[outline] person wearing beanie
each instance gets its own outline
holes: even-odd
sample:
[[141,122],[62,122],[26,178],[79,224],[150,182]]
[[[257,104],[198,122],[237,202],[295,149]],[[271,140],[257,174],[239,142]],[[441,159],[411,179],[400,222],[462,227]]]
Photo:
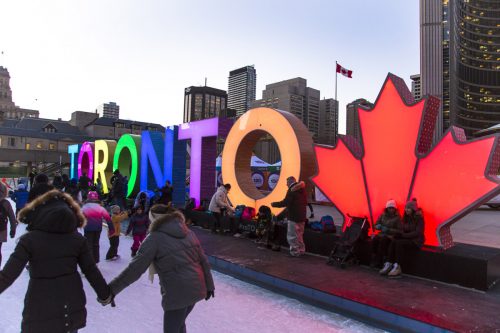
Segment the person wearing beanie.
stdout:
[[0,267],[2,262],[2,256],[1,252],[2,244],[7,241],[7,230],[8,222],[10,222],[10,237],[14,238],[16,233],[17,221],[11,205],[7,198],[8,191],[6,185],[0,182]]
[[397,208],[396,200],[387,200],[386,206],[383,212],[377,220],[374,227],[379,232],[372,238],[372,254],[371,267],[381,267],[388,254],[389,246],[393,239],[393,235],[398,232],[398,228],[401,222],[401,218]]
[[34,200],[38,197],[54,189],[53,185],[49,185],[49,179],[46,174],[40,173],[42,174],[37,174],[34,179],[33,185],[30,189],[27,203],[29,203]]
[[106,260],[114,260],[119,258],[118,251],[119,242],[119,238],[121,234],[121,224],[124,220],[128,218],[127,212],[122,212],[118,205],[112,205],[111,208],[111,218],[113,225],[113,232],[110,230],[108,230],[108,234],[110,245],[110,247],[106,255]]
[[394,235],[394,239],[390,244],[388,254],[388,259],[380,273],[383,275],[387,274],[389,278],[397,278],[401,277],[402,271],[401,263],[410,252],[417,251],[422,247],[425,241],[424,230],[424,221],[423,214],[420,208],[418,207],[416,199],[412,199],[406,203],[403,217],[396,233]]
[[307,199],[306,186],[303,181],[297,182],[296,178],[292,176],[287,178],[288,190],[283,200],[278,202],[272,202],[271,207],[286,207],[288,221],[287,230],[287,240],[290,246],[290,257],[299,257],[305,253],[305,245],[303,239],[304,230],[306,219]]
[[101,206],[97,192],[91,190],[87,195],[87,199],[85,203],[82,207],[82,214],[87,218],[87,223],[84,228],[84,235],[87,239],[87,243],[90,251],[93,255],[95,263],[99,263],[100,259],[99,252],[100,247],[99,243],[100,235],[102,231],[103,222],[107,223],[109,232],[114,233],[114,228],[109,214],[105,208]]
[[[184,215],[179,211],[166,205],[156,204],[151,207],[149,215],[152,222],[149,234],[142,244],[137,254],[126,268],[114,279],[109,284],[113,295],[117,295],[128,286],[138,280],[149,267],[150,281],[154,281],[154,274],[158,275],[161,288],[162,300],[162,307],[164,311],[164,325],[163,332],[186,332],[186,319],[198,301],[207,300],[214,296],[214,283],[209,264],[197,237],[186,225]],[[112,304],[110,300],[106,301],[101,301],[102,305]]]
[[74,332],[86,326],[86,297],[78,267],[85,276],[87,280],[99,298],[104,299],[110,299],[111,294],[110,289],[94,262],[86,244],[86,240],[76,229],[85,225],[85,218],[81,213],[79,205],[68,195],[57,190],[53,190],[37,198],[19,212],[19,218],[21,222],[27,225],[26,232],[19,239],[14,251],[0,273],[0,294],[4,292],[18,277],[24,271],[25,265],[29,263],[29,281],[24,301],[24,308],[22,313],[21,332]]
[[14,192],[11,197],[12,199],[16,204],[16,215],[26,204],[28,199],[29,193],[26,189],[26,185],[22,183],[20,183],[17,188]]

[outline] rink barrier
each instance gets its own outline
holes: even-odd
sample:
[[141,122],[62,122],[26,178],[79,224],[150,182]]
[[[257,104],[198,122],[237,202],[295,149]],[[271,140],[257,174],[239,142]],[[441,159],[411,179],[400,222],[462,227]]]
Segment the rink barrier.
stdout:
[[452,331],[390,312],[386,311],[364,304],[295,283],[277,277],[253,270],[238,264],[235,264],[214,256],[207,255],[209,261],[211,265],[212,269],[269,290],[327,310],[335,312],[376,327],[393,332],[411,332],[419,333],[423,332],[436,333],[448,333]]

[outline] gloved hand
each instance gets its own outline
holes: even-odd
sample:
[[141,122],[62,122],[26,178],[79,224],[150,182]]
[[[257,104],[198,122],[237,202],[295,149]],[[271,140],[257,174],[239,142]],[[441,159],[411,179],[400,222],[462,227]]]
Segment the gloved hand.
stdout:
[[97,300],[102,306],[107,306],[105,305],[111,304],[112,307],[115,307],[114,297],[115,297],[111,291],[110,294],[108,298],[104,300],[103,300],[98,297]]
[[382,226],[381,224],[376,224],[375,227],[376,230],[381,230]]
[[274,202],[272,202],[271,205],[273,207],[277,207],[275,205],[277,204]]
[[11,228],[10,234],[10,238],[14,238],[16,233],[15,228],[13,231]]
[[215,297],[213,289],[212,291],[207,291],[207,293],[205,299],[206,301],[210,299],[211,297]]

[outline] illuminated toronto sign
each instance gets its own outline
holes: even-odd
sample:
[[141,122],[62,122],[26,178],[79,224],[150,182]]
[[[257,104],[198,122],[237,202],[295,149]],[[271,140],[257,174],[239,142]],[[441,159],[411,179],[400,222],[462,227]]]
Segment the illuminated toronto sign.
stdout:
[[[388,199],[395,199],[401,210],[408,199],[416,198],[424,213],[426,244],[447,248],[453,245],[449,227],[460,218],[489,198],[500,193],[499,179],[497,175],[500,165],[500,150],[498,136],[494,135],[466,142],[463,130],[452,126],[435,146],[431,146],[439,103],[438,99],[429,96],[416,103],[403,80],[389,73],[372,110],[359,109],[359,120],[362,136],[361,143],[352,137],[340,135],[336,147],[315,145],[309,132],[302,122],[289,112],[266,108],[251,109],[234,122],[216,118],[167,127],[164,133],[144,131],[141,136],[125,134],[118,141],[100,140],[69,146],[68,151],[71,158],[71,174],[80,176],[84,173],[95,180],[101,178],[104,193],[109,191],[111,173],[117,169],[128,178],[128,196],[134,195],[140,190],[152,190],[162,187],[168,179],[174,186],[174,202],[182,204],[185,198],[186,162],[188,143],[190,148],[189,195],[199,204],[201,199],[209,199],[215,191],[216,177],[217,139],[226,137],[221,161],[222,181],[233,185],[228,197],[234,205],[246,205],[256,208],[283,199],[287,191],[286,178],[292,176],[302,180],[311,180],[345,217],[349,215],[366,216],[371,224],[382,212]],[[267,180],[270,193],[265,195],[257,189],[253,178],[257,178],[259,184],[263,183],[263,177],[251,170],[250,163],[254,146],[264,135],[273,137],[279,147],[281,158],[280,175],[272,173]],[[275,214],[279,209],[273,208]]]

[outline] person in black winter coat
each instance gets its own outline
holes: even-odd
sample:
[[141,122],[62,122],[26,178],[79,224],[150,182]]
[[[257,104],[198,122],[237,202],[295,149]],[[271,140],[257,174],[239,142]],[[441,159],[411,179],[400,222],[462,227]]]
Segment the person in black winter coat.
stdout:
[[0,274],[0,293],[7,289],[19,276],[28,262],[30,279],[24,303],[23,317],[20,330],[27,333],[66,332],[75,332],[86,325],[86,299],[81,277],[77,269],[78,265],[95,291],[99,299],[111,299],[110,289],[96,266],[87,246],[85,238],[76,231],[85,224],[85,218],[82,214],[78,205],[69,195],[53,190],[39,197],[19,212],[20,221],[27,224],[26,233],[20,237],[17,246]]
[[418,208],[416,200],[412,199],[405,204],[405,212],[398,228],[400,230],[394,234],[394,238],[389,247],[388,260],[380,272],[383,275],[387,274],[391,278],[397,278],[401,277],[402,271],[401,264],[403,260],[410,252],[417,251],[422,247],[425,241],[424,230],[424,222],[422,210]]
[[49,179],[46,174],[39,174],[35,177],[33,185],[30,189],[27,202],[29,203],[34,200],[38,197],[54,189],[53,185],[48,185]]
[[287,180],[288,190],[285,197],[282,201],[270,203],[272,207],[286,207],[288,220],[287,237],[288,242],[290,245],[290,255],[296,257],[304,254],[305,250],[305,245],[303,241],[303,235],[306,218],[307,196],[305,183],[302,181],[298,183],[294,177],[288,177]]

